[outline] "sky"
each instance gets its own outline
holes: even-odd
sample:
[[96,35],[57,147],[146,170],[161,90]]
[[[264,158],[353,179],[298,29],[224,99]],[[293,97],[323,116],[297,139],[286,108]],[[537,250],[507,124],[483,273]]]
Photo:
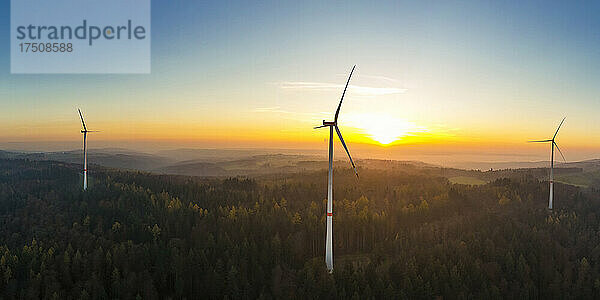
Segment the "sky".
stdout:
[[126,147],[150,151],[169,148],[223,148],[326,149],[328,130],[312,130],[325,119],[332,119],[348,75],[353,65],[357,66],[343,104],[338,123],[351,150],[361,157],[434,160],[543,160],[549,158],[549,145],[525,143],[531,139],[551,138],[562,117],[567,117],[557,141],[569,161],[600,157],[600,83],[600,3],[596,1],[471,1],[262,1],[254,4],[249,1],[182,1],[152,0],[151,51],[151,74],[125,75],[10,75],[10,1],[0,1],[0,109],[0,149],[38,151],[75,149],[82,142],[77,107],[84,112],[89,129],[101,130],[89,138],[90,147]]

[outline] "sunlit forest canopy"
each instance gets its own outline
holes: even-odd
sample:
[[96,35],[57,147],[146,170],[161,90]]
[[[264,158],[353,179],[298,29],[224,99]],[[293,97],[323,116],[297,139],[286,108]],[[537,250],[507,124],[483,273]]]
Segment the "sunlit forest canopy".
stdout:
[[409,166],[392,168],[387,171],[362,169],[358,182],[350,169],[336,169],[334,228],[335,273],[327,274],[324,261],[326,171],[245,178],[208,178],[160,175],[95,167],[88,192],[81,191],[80,166],[48,161],[0,160],[0,298],[106,299],[223,298],[275,298],[402,299],[461,298],[495,299],[546,298],[600,298],[600,206],[597,191],[556,183],[556,208],[547,212],[547,183],[525,173],[478,184],[454,184],[436,173]]

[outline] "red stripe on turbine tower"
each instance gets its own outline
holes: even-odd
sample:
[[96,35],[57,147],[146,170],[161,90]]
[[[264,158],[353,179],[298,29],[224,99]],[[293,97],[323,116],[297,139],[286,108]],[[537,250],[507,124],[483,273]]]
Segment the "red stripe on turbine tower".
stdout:
[[332,216],[334,214],[332,213],[327,213],[327,216]]

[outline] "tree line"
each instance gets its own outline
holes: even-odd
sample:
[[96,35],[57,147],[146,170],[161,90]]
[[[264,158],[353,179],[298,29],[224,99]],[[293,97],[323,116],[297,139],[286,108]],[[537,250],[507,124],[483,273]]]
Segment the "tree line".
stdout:
[[412,169],[361,170],[361,179],[357,181],[349,169],[337,169],[334,195],[334,274],[327,273],[324,262],[326,171],[253,178],[204,178],[150,174],[142,172],[101,169],[92,174],[92,187],[86,192],[81,191],[78,166],[55,162],[0,159],[0,298],[99,299],[304,298],[377,299],[486,298],[600,298],[600,226],[598,192],[556,184],[556,209],[550,212],[545,209],[549,186],[529,175],[500,179],[478,186],[451,184],[446,178]]

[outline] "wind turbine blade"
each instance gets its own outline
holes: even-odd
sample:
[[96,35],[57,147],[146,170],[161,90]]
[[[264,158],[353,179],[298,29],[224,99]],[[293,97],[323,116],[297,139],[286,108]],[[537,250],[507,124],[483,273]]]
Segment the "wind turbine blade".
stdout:
[[565,163],[567,162],[562,152],[558,146],[556,142],[554,142],[554,146],[556,147],[559,152]]
[[354,70],[356,66],[355,64],[352,69],[348,79],[345,87],[339,104],[335,114],[334,122],[336,122],[337,124],[338,117],[342,103],[346,91],[350,80]]
[[78,110],[79,114],[81,119],[84,130],[87,131],[86,125],[85,124],[84,119],[80,110],[79,108]]
[[317,129],[329,126],[327,125],[322,125],[320,126],[315,127],[312,129]]
[[561,127],[563,123],[566,118],[567,117],[564,117],[558,127],[552,139],[554,140],[554,139],[558,133],[558,132]]
[[541,140],[527,141],[530,143],[537,143],[550,142],[553,140],[549,139],[547,140]]
[[346,151],[349,158],[352,166],[357,177],[358,177],[358,173],[355,165],[347,147],[340,131],[338,127],[336,125],[335,127],[336,131],[345,150]]

